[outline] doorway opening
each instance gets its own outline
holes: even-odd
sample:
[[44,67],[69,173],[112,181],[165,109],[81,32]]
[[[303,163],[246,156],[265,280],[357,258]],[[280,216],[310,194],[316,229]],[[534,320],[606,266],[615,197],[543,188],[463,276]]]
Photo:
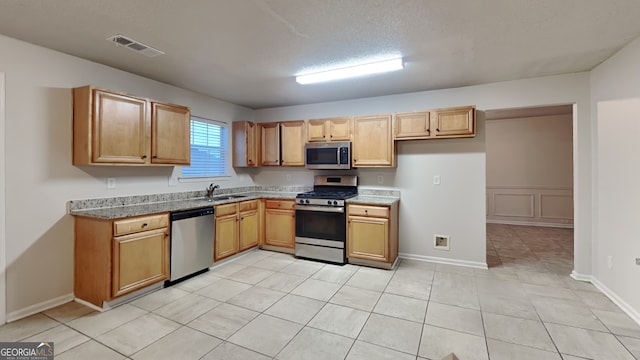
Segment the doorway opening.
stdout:
[[490,110],[486,112],[487,235],[487,263],[489,267],[503,267],[518,271],[530,271],[568,275],[574,270],[574,234],[573,227],[574,217],[573,200],[574,196],[573,161],[573,104],[524,108]]

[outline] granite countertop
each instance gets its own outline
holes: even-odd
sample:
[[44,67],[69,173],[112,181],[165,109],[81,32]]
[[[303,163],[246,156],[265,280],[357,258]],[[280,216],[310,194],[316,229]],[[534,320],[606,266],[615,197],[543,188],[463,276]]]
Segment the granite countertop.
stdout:
[[209,207],[217,205],[249,200],[265,198],[280,199],[295,199],[297,192],[279,192],[260,191],[256,192],[225,194],[220,194],[213,197],[222,197],[231,195],[236,196],[243,196],[220,200],[209,201],[206,197],[169,201],[155,202],[107,207],[82,210],[71,210],[70,215],[77,216],[95,218],[109,220],[158,213],[177,211]]
[[399,201],[399,197],[385,196],[358,195],[358,196],[346,200],[347,204],[362,204],[381,205],[385,205],[390,206]]

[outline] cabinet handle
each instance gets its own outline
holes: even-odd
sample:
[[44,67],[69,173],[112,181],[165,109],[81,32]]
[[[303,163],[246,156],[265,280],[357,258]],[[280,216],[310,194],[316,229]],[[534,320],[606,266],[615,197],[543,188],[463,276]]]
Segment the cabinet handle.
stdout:
[[142,157],[141,155],[141,159],[146,159],[147,157],[147,155],[143,155]]
[[436,128],[436,131],[439,132],[440,131],[439,128]]
[[332,138],[333,136],[331,133],[330,137]]
[[148,226],[148,224],[147,223],[143,223],[142,226],[143,228]]
[[151,157],[154,158],[154,159],[159,157],[156,155],[155,155]]

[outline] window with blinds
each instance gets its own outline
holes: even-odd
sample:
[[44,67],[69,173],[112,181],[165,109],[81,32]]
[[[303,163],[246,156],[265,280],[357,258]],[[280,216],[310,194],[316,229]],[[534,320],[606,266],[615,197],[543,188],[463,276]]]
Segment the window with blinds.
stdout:
[[190,139],[191,149],[191,165],[187,167],[182,167],[182,177],[198,177],[221,176],[227,175],[227,152],[228,134],[226,124],[212,120],[192,116],[191,121],[191,135]]

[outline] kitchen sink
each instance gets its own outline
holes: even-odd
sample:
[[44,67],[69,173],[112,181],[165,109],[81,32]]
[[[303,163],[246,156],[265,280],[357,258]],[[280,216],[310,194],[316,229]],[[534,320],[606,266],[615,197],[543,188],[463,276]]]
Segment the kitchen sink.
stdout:
[[247,195],[222,195],[218,196],[212,197],[213,201],[228,200],[232,199],[243,198],[247,197]]

